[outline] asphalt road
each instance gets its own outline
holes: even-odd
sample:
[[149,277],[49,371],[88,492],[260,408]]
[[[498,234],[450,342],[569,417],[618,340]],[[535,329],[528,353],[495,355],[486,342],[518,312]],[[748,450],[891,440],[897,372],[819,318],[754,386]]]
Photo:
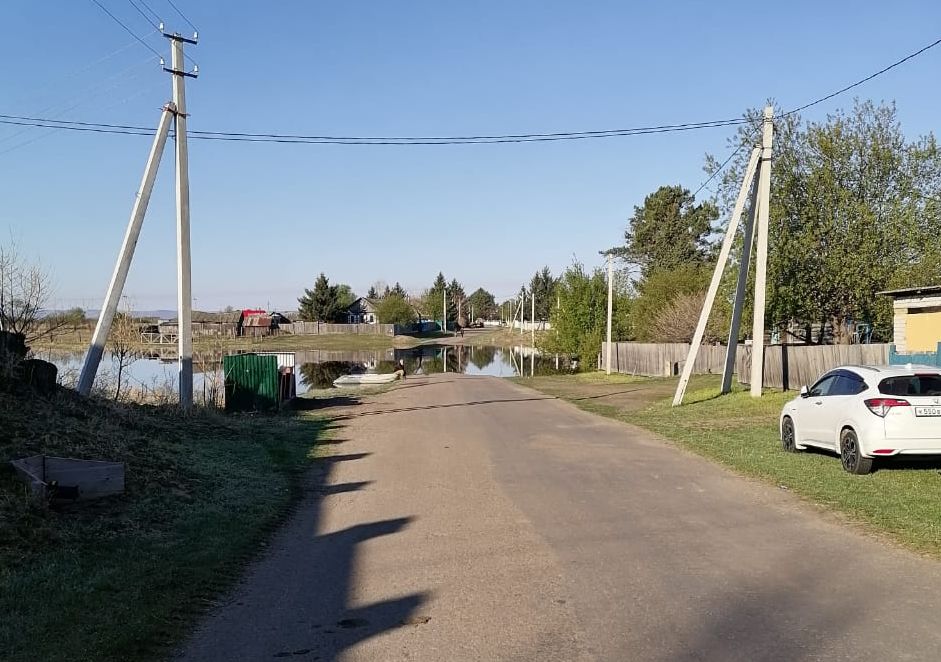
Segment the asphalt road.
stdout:
[[571,405],[494,378],[441,375],[415,379],[364,404],[346,407],[331,446],[334,455],[311,474],[305,501],[237,588],[198,628],[179,656],[186,660],[749,660],[941,660],[941,565],[870,537],[778,489],[746,480],[638,429],[586,414]]

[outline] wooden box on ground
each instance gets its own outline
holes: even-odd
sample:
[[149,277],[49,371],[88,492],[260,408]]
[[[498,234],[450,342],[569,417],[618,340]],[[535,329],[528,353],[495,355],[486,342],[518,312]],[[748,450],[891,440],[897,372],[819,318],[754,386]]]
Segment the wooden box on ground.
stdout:
[[11,462],[19,478],[29,485],[33,497],[42,501],[51,499],[68,500],[88,500],[123,493],[125,488],[125,464],[117,462],[73,459],[39,455],[18,459]]

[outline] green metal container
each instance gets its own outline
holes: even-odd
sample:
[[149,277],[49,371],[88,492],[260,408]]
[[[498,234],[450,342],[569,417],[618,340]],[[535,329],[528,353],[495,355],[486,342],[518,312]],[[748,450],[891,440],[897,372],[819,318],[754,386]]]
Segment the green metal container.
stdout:
[[260,411],[277,409],[280,403],[279,392],[279,370],[277,357],[272,355],[262,356],[254,354],[239,354],[222,357],[225,381],[225,411]]

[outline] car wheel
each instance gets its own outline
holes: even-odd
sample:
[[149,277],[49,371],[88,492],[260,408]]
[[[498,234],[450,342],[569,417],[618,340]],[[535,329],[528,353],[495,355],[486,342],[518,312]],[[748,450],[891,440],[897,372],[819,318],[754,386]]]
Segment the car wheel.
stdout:
[[784,451],[793,453],[799,450],[796,445],[796,440],[794,424],[790,417],[785,417],[782,424],[781,440],[783,449]]
[[846,429],[842,431],[840,438],[840,458],[843,467],[847,472],[858,475],[863,475],[871,472],[873,460],[862,456],[856,433],[851,429]]

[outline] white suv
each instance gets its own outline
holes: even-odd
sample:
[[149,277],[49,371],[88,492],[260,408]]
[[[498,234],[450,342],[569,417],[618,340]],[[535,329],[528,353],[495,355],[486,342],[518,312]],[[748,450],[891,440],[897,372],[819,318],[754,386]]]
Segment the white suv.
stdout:
[[920,455],[941,455],[941,369],[936,367],[907,365],[878,367],[864,366],[843,366],[827,372],[810,388],[802,387],[799,397],[785,404],[780,419],[781,442],[785,451],[794,452],[812,446],[838,452],[845,470],[855,474],[865,474],[871,471],[874,458],[903,454]]

